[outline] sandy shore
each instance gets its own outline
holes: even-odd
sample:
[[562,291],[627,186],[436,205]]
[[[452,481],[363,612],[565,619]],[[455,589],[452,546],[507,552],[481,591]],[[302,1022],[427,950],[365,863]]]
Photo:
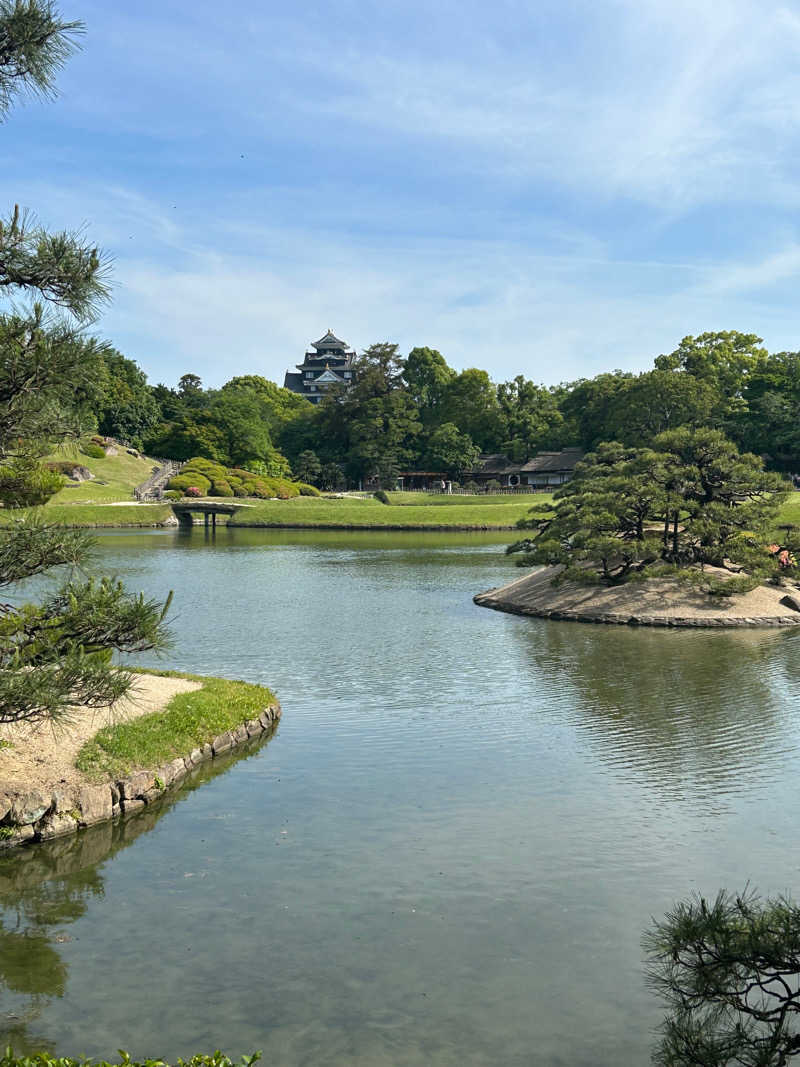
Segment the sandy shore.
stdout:
[[100,729],[109,724],[133,719],[160,710],[176,694],[201,688],[201,683],[185,679],[136,674],[136,689],[124,699],[108,709],[98,710],[75,708],[67,721],[56,725],[49,723],[0,725],[0,740],[9,742],[11,747],[0,747],[0,784],[16,788],[32,786],[46,790],[58,787],[67,789],[85,784],[87,780],[74,766],[75,759],[82,746]]
[[517,614],[582,621],[662,626],[769,626],[800,625],[800,613],[780,602],[787,594],[800,595],[795,587],[760,586],[750,592],[726,598],[713,597],[674,579],[651,579],[644,582],[633,582],[617,587],[589,586],[567,581],[554,587],[552,580],[559,568],[539,568],[501,587],[474,596],[475,604]]

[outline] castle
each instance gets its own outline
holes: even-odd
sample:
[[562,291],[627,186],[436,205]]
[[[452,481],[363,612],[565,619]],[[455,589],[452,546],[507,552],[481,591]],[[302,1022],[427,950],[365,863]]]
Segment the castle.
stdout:
[[328,330],[324,336],[311,344],[311,349],[306,351],[303,363],[296,365],[296,372],[286,371],[283,387],[305,396],[313,403],[319,403],[329,389],[335,386],[342,386],[349,388],[353,383],[352,360],[356,354],[347,344]]

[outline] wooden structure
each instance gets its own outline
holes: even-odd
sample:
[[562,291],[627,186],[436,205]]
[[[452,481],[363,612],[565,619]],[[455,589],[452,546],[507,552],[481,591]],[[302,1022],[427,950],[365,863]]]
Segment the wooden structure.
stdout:
[[342,387],[349,389],[353,383],[352,361],[356,353],[346,344],[329,330],[324,336],[312,344],[310,350],[306,351],[303,363],[296,366],[296,372],[285,372],[284,388],[303,395],[313,403],[317,404],[332,387]]
[[194,526],[194,512],[203,515],[205,528],[216,529],[216,521],[217,515],[233,516],[237,510],[255,506],[251,504],[234,503],[228,500],[216,499],[184,499],[172,502],[172,509],[182,526]]

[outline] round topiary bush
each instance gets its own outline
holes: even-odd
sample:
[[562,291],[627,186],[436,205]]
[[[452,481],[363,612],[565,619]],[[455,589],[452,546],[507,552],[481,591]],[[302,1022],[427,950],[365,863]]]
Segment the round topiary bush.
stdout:
[[201,489],[204,493],[209,491],[211,487],[211,481],[207,478],[197,472],[191,472],[185,473],[183,472],[171,478],[167,484],[167,488],[183,491],[187,490],[191,486],[195,486]]
[[314,486],[303,483],[299,484],[299,492],[301,496],[312,497],[320,497],[321,495],[320,491]]
[[185,492],[185,496],[195,498],[203,496],[203,492],[199,487],[193,486],[189,486]]
[[163,497],[168,500],[179,500],[182,498],[183,494],[180,490],[171,489],[164,492]]
[[235,497],[240,498],[245,498],[249,495],[243,485],[238,485],[233,487],[233,493]]
[[97,459],[101,459],[105,458],[106,454],[105,450],[102,446],[97,444],[93,440],[79,442],[79,451],[89,458]]
[[233,489],[227,481],[228,480],[222,479],[215,480],[212,484],[210,495],[220,497],[234,497]]
[[374,498],[383,504],[389,505],[391,502],[385,490],[379,489],[373,494]]

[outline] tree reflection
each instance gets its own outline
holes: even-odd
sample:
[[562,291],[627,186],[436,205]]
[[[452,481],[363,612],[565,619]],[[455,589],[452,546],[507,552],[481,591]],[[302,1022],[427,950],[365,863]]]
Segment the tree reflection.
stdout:
[[657,790],[694,799],[743,791],[752,776],[768,772],[772,763],[786,758],[787,738],[780,724],[786,698],[779,681],[781,666],[796,643],[791,632],[772,630],[671,630],[530,620],[528,624],[510,628],[525,660],[533,663],[539,676],[557,691],[559,707],[582,728],[582,734],[600,760],[628,776],[641,776]]
[[92,900],[104,896],[103,864],[149,831],[178,803],[184,802],[196,787],[228,769],[231,765],[256,754],[272,736],[274,730],[230,753],[196,769],[180,791],[169,794],[128,820],[105,823],[59,839],[0,854],[0,989],[6,993],[0,1008],[0,1048],[10,1044],[19,1054],[53,1050],[53,1042],[33,1030],[49,999],[65,995],[69,970],[58,946],[72,940],[65,928],[86,914]]

